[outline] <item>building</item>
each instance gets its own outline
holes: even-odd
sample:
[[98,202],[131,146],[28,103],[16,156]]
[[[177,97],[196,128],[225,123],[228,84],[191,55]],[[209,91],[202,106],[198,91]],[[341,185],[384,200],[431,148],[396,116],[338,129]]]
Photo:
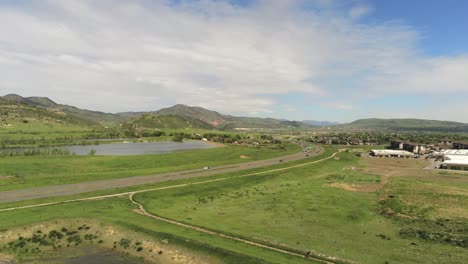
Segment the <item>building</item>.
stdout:
[[444,156],[468,156],[468,150],[462,149],[449,149],[440,152],[436,152],[443,155]]
[[468,142],[464,141],[456,141],[458,142],[453,142],[453,149],[468,149]]
[[466,155],[448,155],[444,156],[444,162],[442,163],[440,168],[442,169],[459,170],[468,171],[468,156]]
[[371,150],[370,153],[371,156],[380,157],[392,157],[407,158],[414,157],[414,153],[410,153],[410,152],[402,150]]
[[390,148],[396,150],[404,150],[417,154],[426,154],[428,150],[428,149],[425,144],[414,143],[412,142],[407,142],[399,140],[394,140],[389,143],[391,144]]
[[426,154],[427,152],[427,147],[423,144],[409,142],[405,142],[404,144],[403,142],[403,150],[417,154]]
[[404,141],[397,140],[393,140],[392,142],[391,140],[391,149],[401,150],[403,149]]
[[439,141],[438,146],[439,148],[444,149],[452,149],[453,147],[453,141],[449,139],[443,139]]

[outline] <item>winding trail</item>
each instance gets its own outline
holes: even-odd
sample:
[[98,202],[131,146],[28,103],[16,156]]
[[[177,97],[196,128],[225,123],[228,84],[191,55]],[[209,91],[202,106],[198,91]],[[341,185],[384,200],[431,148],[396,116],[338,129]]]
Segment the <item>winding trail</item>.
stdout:
[[324,152],[322,148],[318,148],[307,153],[301,152],[280,157],[263,160],[253,161],[214,167],[207,170],[201,169],[197,169],[156,174],[152,175],[130,177],[113,179],[69,184],[42,187],[7,191],[0,191],[0,203],[4,203],[52,197],[74,195],[88,192],[127,187],[137,186],[142,185],[182,179],[211,176],[213,175],[269,166],[284,162],[294,161],[316,156]]
[[[278,252],[289,255],[298,257],[305,258],[305,254],[302,254],[284,249],[271,246],[252,241],[245,239],[232,236],[206,229],[201,227],[195,226],[180,222],[174,220],[151,214],[145,209],[143,205],[137,202],[133,197],[135,193],[130,193],[129,198],[131,202],[139,207],[139,209],[135,211],[140,214],[151,218],[171,224],[190,229],[203,233],[224,238],[231,240],[258,247]],[[336,263],[331,260],[325,260],[311,254],[307,259],[313,260],[317,262],[329,264],[333,264]]]

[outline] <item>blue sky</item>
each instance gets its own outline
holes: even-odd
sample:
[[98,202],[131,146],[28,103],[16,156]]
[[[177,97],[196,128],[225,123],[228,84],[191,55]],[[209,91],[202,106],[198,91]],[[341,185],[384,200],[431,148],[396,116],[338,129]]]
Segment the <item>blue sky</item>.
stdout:
[[467,52],[468,34],[468,18],[466,14],[468,7],[468,1],[461,0],[431,1],[411,0],[413,1],[395,0],[390,1],[381,0],[372,2],[375,9],[374,13],[370,15],[368,22],[382,22],[392,20],[399,20],[413,27],[421,33],[421,47],[426,54],[433,55],[462,54]]
[[369,0],[202,0],[133,1],[87,0],[13,1],[0,1],[0,69],[4,77],[0,79],[1,94],[13,93],[46,96],[60,102],[86,108],[112,112],[152,110],[178,103],[200,106],[230,114],[284,118],[298,120],[310,119],[346,122],[369,117],[401,118],[406,117],[462,121],[468,123],[468,105],[465,100],[468,95],[468,11],[468,1],[456,0],[437,1]]

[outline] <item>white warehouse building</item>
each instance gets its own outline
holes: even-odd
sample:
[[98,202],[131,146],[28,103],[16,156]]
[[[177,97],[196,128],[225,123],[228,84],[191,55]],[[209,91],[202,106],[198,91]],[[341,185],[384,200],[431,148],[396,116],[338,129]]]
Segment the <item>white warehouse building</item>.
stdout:
[[446,155],[445,154],[443,163],[441,164],[441,168],[444,169],[457,170],[461,170],[468,171],[468,155]]
[[372,156],[381,157],[402,157],[400,158],[406,157],[404,158],[414,157],[414,153],[409,152],[404,150],[390,150],[384,149],[386,150],[371,150],[370,153]]

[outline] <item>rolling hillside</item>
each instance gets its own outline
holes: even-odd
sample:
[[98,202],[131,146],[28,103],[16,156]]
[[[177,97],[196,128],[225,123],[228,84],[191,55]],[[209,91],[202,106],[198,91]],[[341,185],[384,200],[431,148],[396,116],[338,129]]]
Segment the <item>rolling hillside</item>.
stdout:
[[20,100],[11,100],[0,97],[0,118],[2,131],[14,131],[23,130],[28,131],[51,130],[63,130],[67,129],[82,130],[86,130],[99,128],[103,127],[100,124],[58,111],[54,111],[38,106],[33,105],[25,100],[18,98]]
[[72,106],[57,103],[46,97],[24,97],[14,94],[10,94],[0,97],[3,107],[15,108],[16,114],[3,115],[4,122],[17,123],[17,126],[23,126],[29,122],[29,126],[35,122],[41,122],[61,124],[70,124],[84,126],[95,126],[99,123],[104,126],[117,126],[122,123],[129,127],[168,129],[175,129],[196,128],[226,130],[247,129],[306,129],[329,126],[339,130],[369,130],[392,131],[422,131],[445,132],[468,132],[468,124],[458,122],[417,119],[382,119],[376,118],[362,119],[346,124],[337,124],[332,122],[304,121],[292,121],[270,118],[248,117],[240,117],[223,114],[199,107],[185,105],[181,104],[151,112],[125,112],[116,114],[82,109]]
[[93,122],[100,123],[104,125],[114,125],[118,124],[123,123],[131,118],[127,116],[123,115],[108,113],[101,112],[82,109],[72,106],[67,105],[59,104],[50,99],[46,97],[24,97],[14,94],[11,94],[0,97],[7,100],[16,102],[31,106],[40,107],[48,109],[55,112],[62,112],[75,117]]
[[126,127],[130,127],[136,129],[204,129],[211,130],[216,128],[207,123],[200,120],[188,117],[176,115],[162,115],[148,114],[144,114],[131,120],[125,124]]
[[[59,112],[84,120],[95,123],[99,123],[105,126],[114,126],[127,123],[142,122],[145,118],[138,119],[138,117],[148,113],[158,116],[173,115],[172,117],[165,119],[170,123],[164,128],[185,128],[186,126],[179,122],[181,120],[175,120],[174,116],[183,117],[191,126],[199,128],[227,130],[240,129],[277,129],[310,128],[314,126],[302,122],[283,120],[271,118],[243,117],[239,117],[221,114],[215,111],[208,110],[200,107],[189,106],[180,104],[150,112],[136,112],[108,113],[77,108],[77,107],[57,103],[46,97],[24,97],[14,94],[9,94],[0,98],[30,106],[49,110],[53,112]],[[164,127],[161,122],[149,125],[151,127],[157,124],[160,127]],[[156,119],[163,120],[160,116]]]
[[159,115],[173,115],[189,117],[195,119],[208,123],[214,126],[220,126],[226,123],[226,116],[223,115],[215,111],[208,110],[200,107],[192,107],[180,104],[178,104],[168,108],[164,108],[152,113]]
[[468,132],[468,124],[456,122],[448,121],[429,120],[419,119],[383,119],[374,118],[370,119],[360,119],[348,124],[340,125],[336,126],[336,128],[347,129],[374,130],[406,131],[423,131],[446,132]]
[[195,107],[179,104],[177,105],[154,112],[156,114],[162,114],[166,115],[168,114],[188,117],[200,120],[210,124],[219,129],[223,129],[227,130],[239,128],[308,128],[313,127],[302,122],[282,120],[271,118],[245,117],[239,117],[221,114],[215,111],[208,110],[200,107]]

